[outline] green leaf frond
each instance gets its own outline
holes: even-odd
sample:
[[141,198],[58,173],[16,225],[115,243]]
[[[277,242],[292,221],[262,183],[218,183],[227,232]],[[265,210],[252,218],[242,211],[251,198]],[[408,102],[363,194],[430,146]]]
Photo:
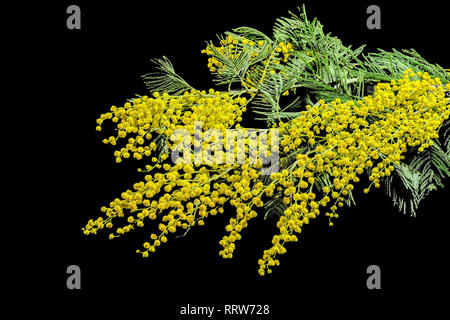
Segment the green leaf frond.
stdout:
[[143,75],[142,77],[147,88],[151,92],[168,92],[166,93],[177,95],[189,90],[194,89],[183,78],[176,73],[171,62],[167,57],[163,56],[162,58],[158,58],[150,61],[157,65],[156,66],[157,72],[154,72]]
[[264,204],[265,214],[264,219],[267,219],[273,216],[277,216],[279,217],[283,215],[288,206],[282,202],[282,200],[283,196],[281,192],[271,198]]
[[370,79],[389,81],[389,79],[396,78],[401,78],[407,69],[411,69],[415,72],[421,71],[429,73],[432,78],[439,78],[445,83],[450,82],[450,73],[440,66],[436,64],[432,64],[427,61],[418,53],[414,49],[398,51],[394,49],[390,52],[378,48],[378,52],[366,54],[364,64],[369,72],[365,75]]
[[444,187],[442,180],[446,178],[450,177],[450,150],[448,147],[449,134],[446,130],[443,137],[447,144],[443,145],[435,139],[432,146],[428,148],[423,152],[414,154],[409,164],[404,164],[396,165],[394,174],[385,180],[386,193],[391,197],[394,203],[403,214],[410,213],[412,217],[416,215],[416,211],[421,201],[427,197],[430,191]]
[[250,27],[242,26],[244,27],[240,27],[233,29],[233,33],[228,33],[234,36],[235,38],[242,37],[256,42],[261,40],[270,42],[273,40],[268,36],[266,35],[262,32],[256,29]]
[[427,196],[430,191],[437,189],[435,184],[433,182],[434,172],[428,168],[426,171],[420,172],[407,165],[401,164],[399,165],[395,165],[395,174],[388,177],[385,181],[385,188],[386,192],[392,199],[394,204],[402,214],[409,214],[414,217],[421,201]]
[[292,88],[296,81],[296,77],[289,74],[285,75],[284,73],[267,73],[264,80],[259,85],[259,90],[257,96],[254,98],[252,112],[264,116],[256,119],[261,120],[266,120],[269,125],[277,121],[283,120],[283,121],[292,119],[299,115],[299,111],[290,112],[284,110],[292,109],[300,106],[299,99],[294,100],[291,104],[283,108],[280,105],[280,99],[283,93]]

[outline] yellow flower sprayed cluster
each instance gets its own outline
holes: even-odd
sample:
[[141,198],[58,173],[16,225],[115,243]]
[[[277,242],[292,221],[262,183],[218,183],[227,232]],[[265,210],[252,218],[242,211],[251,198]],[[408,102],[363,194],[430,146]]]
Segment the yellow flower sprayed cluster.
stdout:
[[[439,79],[431,79],[427,73],[417,73],[407,70],[401,80],[377,84],[373,97],[369,95],[356,103],[350,101],[343,103],[338,99],[328,104],[323,101],[312,107],[308,106],[301,116],[288,123],[280,123],[279,127],[284,135],[281,141],[282,151],[287,154],[294,153],[303,144],[314,146],[310,152],[296,155],[296,162],[287,170],[272,174],[272,189],[281,187],[284,192],[283,202],[288,206],[277,223],[280,234],[274,236],[272,240],[273,247],[264,251],[262,259],[258,261],[260,274],[271,273],[271,267],[280,264],[276,256],[286,252],[285,243],[298,241],[297,234],[301,233],[302,227],[325,211],[325,215],[329,220],[329,225],[333,226],[332,219],[338,217],[337,210],[344,205],[344,199],[359,181],[359,177],[366,169],[369,173],[370,185],[363,191],[367,193],[373,187],[378,188],[382,178],[391,174],[394,169],[393,164],[398,164],[403,158],[408,147],[418,147],[419,152],[432,145],[432,139],[438,137],[438,131],[444,120],[448,118],[450,113],[449,102],[444,93],[450,89],[450,85],[443,86]],[[332,178],[331,183],[316,191],[314,182],[325,174],[329,174]]]
[[[89,220],[83,231],[85,235],[96,234],[101,228],[113,229],[108,238],[113,239],[139,227],[143,227],[147,220],[154,220],[162,216],[158,226],[159,232],[151,234],[148,242],[143,243],[144,250],[137,250],[146,258],[156,247],[167,241],[167,235],[181,229],[185,230],[195,225],[204,225],[206,217],[225,212],[223,206],[228,201],[238,210],[238,219],[256,217],[256,212],[251,209],[253,205],[261,206],[262,202],[255,199],[249,204],[244,205],[241,199],[253,198],[263,184],[257,182],[262,164],[260,160],[250,164],[249,158],[244,159],[244,164],[212,164],[208,166],[203,162],[201,168],[189,163],[161,163],[168,158],[168,152],[172,150],[178,145],[170,143],[176,130],[183,129],[189,132],[194,147],[198,147],[193,136],[197,129],[195,123],[200,121],[203,130],[215,129],[223,134],[222,144],[233,149],[232,157],[248,153],[250,145],[255,142],[247,136],[243,144],[239,144],[235,141],[229,142],[225,134],[225,130],[232,127],[240,129],[239,123],[242,119],[241,114],[246,111],[247,99],[241,95],[244,91],[235,93],[231,95],[210,89],[208,93],[195,91],[187,92],[180,96],[155,93],[153,99],[145,96],[126,103],[120,108],[113,106],[110,112],[101,115],[97,122],[97,130],[101,131],[103,122],[109,120],[116,124],[117,135],[103,141],[115,145],[121,140],[128,137],[125,146],[115,151],[116,161],[120,162],[131,155],[138,160],[153,155],[157,147],[154,141],[158,135],[163,135],[170,149],[158,158],[152,157],[153,165],[146,165],[142,172],[148,173],[141,182],[134,184],[132,190],[127,190],[107,206],[100,208],[107,216]],[[201,139],[201,153],[211,147],[211,139]],[[220,153],[223,162],[229,161],[229,153]],[[230,239],[241,237],[234,232],[230,232]],[[270,132],[264,143],[271,144]],[[116,220],[123,220],[116,225]],[[229,252],[226,257],[232,257]]]
[[[89,221],[83,230],[84,234],[96,234],[99,229],[111,228],[110,239],[116,238],[153,220],[160,220],[155,225],[159,231],[152,232],[138,253],[146,257],[167,240],[168,235],[182,230],[186,231],[195,225],[205,225],[205,218],[224,212],[224,205],[228,203],[235,207],[236,214],[226,227],[227,234],[219,241],[222,248],[219,253],[223,258],[231,258],[244,228],[248,227],[248,221],[257,216],[256,207],[264,206],[264,200],[282,192],[282,202],[288,206],[277,222],[279,233],[272,238],[272,247],[265,251],[258,262],[260,275],[272,272],[272,267],[280,264],[276,256],[286,252],[285,243],[297,241],[303,226],[323,213],[333,226],[332,219],[339,217],[336,210],[344,205],[344,200],[366,170],[369,174],[370,184],[364,191],[379,187],[382,178],[392,173],[395,164],[401,162],[408,147],[417,147],[420,152],[432,145],[432,139],[437,138],[439,128],[450,113],[449,102],[445,95],[450,89],[450,85],[444,86],[439,79],[433,79],[426,73],[414,73],[409,69],[402,79],[376,85],[374,94],[356,102],[342,102],[338,99],[329,103],[322,101],[302,112],[300,116],[287,123],[281,122],[267,133],[267,144],[271,143],[274,130],[279,130],[281,166],[290,155],[297,160],[281,171],[271,174],[269,183],[263,183],[260,175],[262,164],[260,160],[250,164],[248,157],[243,164],[234,163],[202,165],[198,166],[183,162],[161,164],[165,158],[153,159],[156,164],[146,166],[144,180],[101,209],[105,216]],[[194,121],[202,121],[204,128],[229,128],[238,123],[248,101],[238,93],[234,96],[212,90],[208,93],[192,91],[181,96],[157,95],[152,98],[143,97],[101,116],[98,122],[99,127],[105,119],[110,119],[117,124],[118,137],[109,137],[106,142],[115,145],[117,140],[133,134],[124,147],[116,151],[116,159],[127,158],[131,154],[139,160],[143,154],[150,156],[156,148],[152,139],[154,134],[164,135],[168,138],[175,129],[184,128],[191,133],[195,132]],[[319,188],[317,182],[325,175],[331,175],[330,184]],[[309,146],[309,152],[299,153],[300,146]],[[202,148],[208,148],[208,141],[202,141]],[[245,151],[252,142],[246,138]]]
[[[85,234],[95,234],[99,229],[108,228],[113,228],[113,221],[123,217],[126,221],[120,226],[115,228],[115,232],[110,233],[110,239],[118,237],[138,227],[143,227],[146,221],[161,218],[158,226],[159,232],[150,234],[149,240],[143,244],[143,250],[137,250],[144,257],[148,257],[149,253],[154,252],[156,247],[167,241],[167,234],[181,230],[185,230],[195,225],[203,226],[206,218],[224,212],[224,204],[229,201],[237,209],[237,217],[243,221],[255,217],[257,212],[251,210],[253,205],[262,206],[262,201],[258,198],[261,194],[262,183],[257,181],[260,175],[261,161],[249,166],[248,159],[246,164],[238,165],[233,164],[215,165],[210,167],[202,166],[197,169],[194,165],[178,163],[174,165],[166,163],[162,166],[163,171],[152,174],[146,174],[144,181],[134,184],[133,189],[123,192],[120,197],[110,203],[109,207],[102,207],[102,211],[106,213],[106,218],[101,217],[96,220],[90,220],[84,230]],[[230,240],[240,240],[240,234],[230,231]],[[245,199],[252,199],[251,203],[244,204]],[[227,252],[226,258],[231,258],[231,252]],[[147,167],[147,172],[152,171],[153,167]],[[242,229],[246,226],[242,222]]]
[[[212,128],[222,131],[234,125],[239,128],[239,123],[242,119],[241,114],[246,111],[247,99],[238,93],[231,95],[210,89],[208,93],[192,90],[179,96],[173,96],[166,93],[160,94],[156,91],[151,98],[145,96],[126,103],[121,107],[112,106],[109,112],[101,115],[97,122],[97,130],[101,131],[103,122],[108,119],[117,124],[117,134],[102,141],[107,144],[117,145],[118,142],[124,141],[124,145],[118,150],[114,154],[118,163],[131,156],[139,160],[145,156],[150,157],[158,147],[153,140],[155,136],[162,135],[169,139],[175,130],[184,129],[193,134],[195,122],[201,122],[204,130]],[[157,162],[158,158],[152,157],[153,162]],[[163,160],[167,159],[167,155],[163,155]]]

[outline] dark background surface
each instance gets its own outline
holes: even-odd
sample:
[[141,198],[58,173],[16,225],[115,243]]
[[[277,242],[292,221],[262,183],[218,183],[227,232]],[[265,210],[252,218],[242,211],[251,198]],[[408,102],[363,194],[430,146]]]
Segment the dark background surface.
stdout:
[[[274,20],[305,2],[309,18],[317,17],[328,31],[354,47],[367,43],[367,50],[414,48],[429,61],[450,67],[445,30],[448,26],[448,11],[440,0],[418,6],[410,2],[358,1],[325,2],[321,1],[233,1],[209,3],[136,1],[116,2],[61,1],[57,4],[40,4],[38,9],[44,12],[46,19],[38,19],[26,41],[33,49],[30,59],[39,69],[33,76],[43,87],[38,105],[49,124],[43,127],[43,136],[35,147],[45,151],[41,180],[50,186],[42,188],[50,205],[42,205],[39,221],[45,225],[41,234],[47,241],[35,257],[46,272],[40,288],[50,295],[38,306],[51,313],[59,305],[72,314],[113,316],[123,312],[151,319],[198,319],[178,316],[180,307],[189,304],[220,307],[226,304],[270,304],[272,319],[300,318],[304,314],[326,315],[355,313],[362,317],[374,314],[409,313],[425,307],[429,313],[442,308],[448,281],[448,210],[447,205],[448,189],[435,192],[423,203],[416,218],[400,215],[383,192],[373,192],[358,199],[358,206],[341,210],[340,217],[330,231],[326,219],[319,219],[304,229],[297,244],[289,245],[272,275],[261,277],[257,274],[257,260],[268,246],[275,231],[275,220],[254,220],[244,233],[233,260],[224,260],[218,256],[219,244],[230,212],[209,219],[205,227],[196,227],[184,238],[172,238],[146,261],[135,253],[153,229],[138,230],[114,241],[107,240],[107,231],[86,238],[80,230],[90,218],[97,218],[101,207],[139,180],[136,160],[116,165],[111,147],[100,143],[104,136],[95,131],[95,119],[112,105],[123,104],[126,99],[147,92],[139,76],[153,69],[148,59],[165,55],[171,59],[178,73],[197,88],[209,89],[212,84],[206,65],[207,58],[199,52],[208,40],[215,39],[215,35],[239,26],[248,25],[270,34]],[[82,30],[66,30],[66,7],[75,3],[81,7]],[[382,12],[382,30],[366,29],[366,7],[378,3]],[[66,289],[66,267],[72,264],[79,265],[82,272],[82,290]],[[373,263],[381,268],[381,290],[368,290],[366,268]]]

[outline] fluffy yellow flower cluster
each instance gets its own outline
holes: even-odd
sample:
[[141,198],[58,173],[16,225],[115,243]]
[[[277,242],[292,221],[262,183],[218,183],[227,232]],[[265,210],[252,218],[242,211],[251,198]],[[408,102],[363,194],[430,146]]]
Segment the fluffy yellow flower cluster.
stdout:
[[[140,172],[147,172],[144,181],[134,184],[133,189],[124,191],[120,197],[111,202],[108,207],[104,206],[101,210],[107,216],[89,220],[83,231],[85,235],[96,234],[101,228],[116,229],[108,236],[111,240],[139,227],[143,227],[147,220],[155,220],[158,216],[162,216],[159,226],[159,234],[152,233],[148,242],[144,242],[144,250],[137,250],[146,258],[156,247],[167,241],[167,235],[181,229],[185,230],[195,225],[204,225],[206,218],[224,212],[223,205],[228,201],[238,209],[237,219],[241,219],[241,211],[247,218],[256,216],[256,212],[251,210],[253,204],[261,207],[262,201],[255,198],[255,192],[262,184],[254,185],[259,177],[262,164],[261,160],[251,162],[249,158],[244,159],[244,163],[212,164],[208,165],[203,162],[200,168],[190,163],[160,163],[168,158],[168,152],[176,148],[177,144],[171,142],[177,130],[182,129],[190,134],[190,142],[201,150],[201,154],[212,145],[211,139],[202,139],[197,146],[194,137],[196,130],[195,123],[201,123],[203,130],[214,129],[224,133],[226,129],[233,127],[238,130],[242,113],[246,111],[247,99],[241,95],[246,91],[236,92],[231,95],[210,89],[208,93],[195,91],[187,92],[180,96],[155,93],[153,99],[145,96],[126,103],[121,109],[113,106],[110,112],[101,115],[97,122],[97,130],[102,130],[101,126],[105,120],[112,120],[118,131],[117,135],[103,141],[115,145],[120,140],[130,135],[124,148],[115,151],[116,161],[120,163],[122,158],[129,158],[132,152],[134,157],[139,160],[146,156],[151,156],[156,149],[155,135],[163,135],[169,149],[158,158],[153,157],[154,166],[148,165]],[[233,140],[231,145],[223,133],[222,145],[233,148],[232,156],[241,153],[247,153],[253,141],[245,134],[246,130],[242,129],[245,138],[242,145]],[[231,231],[229,239],[239,239],[239,234]],[[117,218],[124,218],[122,225],[115,227]],[[243,205],[243,199],[253,198],[251,203]],[[271,145],[270,133],[266,138],[265,143]],[[222,161],[226,162],[228,155],[223,153]]]
[[[318,216],[324,211],[329,220],[329,225],[333,226],[332,218],[338,218],[337,209],[343,206],[345,198],[359,180],[359,176],[367,169],[371,183],[363,192],[368,192],[372,186],[379,188],[382,177],[390,175],[394,168],[393,163],[398,164],[404,157],[407,147],[418,147],[420,152],[432,144],[432,138],[437,138],[440,125],[450,116],[450,107],[444,93],[450,89],[450,85],[444,87],[439,79],[431,79],[427,73],[417,73],[407,70],[403,78],[390,84],[378,83],[373,96],[368,96],[356,103],[350,101],[343,103],[339,99],[328,104],[323,101],[314,106],[308,106],[301,116],[288,123],[280,123],[281,147],[285,154],[295,154],[301,144],[310,144],[311,150],[304,154],[297,154],[296,160],[289,169],[271,175],[273,188],[282,188],[284,192],[283,202],[289,205],[277,223],[280,233],[272,238],[273,247],[264,251],[263,258],[258,261],[260,274],[271,273],[271,267],[280,264],[276,256],[286,252],[284,243],[298,241],[296,234],[300,234],[302,226]],[[314,182],[326,173],[332,177],[331,182],[320,190],[314,190]]]
[[[125,212],[129,212],[125,224],[117,228],[108,236],[112,239],[139,227],[143,227],[146,220],[154,220],[161,216],[161,221],[158,226],[159,234],[151,233],[149,242],[144,243],[144,250],[138,250],[144,257],[148,257],[149,253],[154,252],[156,247],[167,241],[167,235],[181,229],[185,230],[195,225],[203,226],[206,218],[224,212],[224,204],[229,201],[237,210],[237,218],[242,220],[257,216],[256,212],[251,210],[253,204],[261,207],[262,203],[260,199],[261,193],[255,191],[261,189],[262,183],[258,183],[260,163],[253,165],[247,163],[242,165],[230,164],[210,167],[202,166],[197,170],[192,164],[181,164],[171,165],[167,163],[162,166],[163,172],[145,175],[145,181],[134,184],[133,189],[123,192],[120,197],[110,203],[109,207],[102,207],[102,211],[106,213],[106,218],[101,217],[96,220],[90,220],[84,230],[85,234],[95,234],[99,229],[108,228],[113,228],[113,220],[119,218],[125,218]],[[237,227],[234,232],[230,230],[231,234],[227,240],[233,242],[241,237],[237,233],[241,230]],[[250,204],[244,204],[245,199],[251,199]],[[148,167],[146,171],[150,171],[155,167]],[[227,257],[231,257],[231,252],[227,252]],[[242,223],[242,228],[246,226]]]
[[[253,90],[258,87],[257,83],[263,81],[267,72],[274,73],[279,72],[272,66],[283,63],[287,63],[290,56],[294,50],[293,46],[289,43],[281,42],[277,44],[262,40],[255,42],[243,37],[235,37],[229,35],[220,41],[220,46],[209,46],[201,52],[209,56],[208,61],[208,67],[211,72],[216,72],[221,73],[226,70],[227,66],[221,61],[226,60],[236,60],[240,55],[247,54],[250,61],[257,59],[257,63],[252,63],[250,70],[257,74],[257,76],[251,76],[248,71],[243,86]],[[264,55],[265,58],[260,58]]]
[[[156,142],[145,143],[153,139],[155,135],[165,135],[168,139],[176,129],[185,129],[192,134],[194,130],[194,122],[201,122],[204,130],[212,128],[222,130],[233,126],[240,127],[239,123],[242,119],[241,114],[246,111],[247,99],[238,92],[232,96],[228,94],[210,89],[208,93],[192,90],[179,96],[173,96],[166,93],[160,94],[156,91],[151,98],[145,96],[126,103],[121,107],[112,106],[109,112],[101,115],[97,122],[97,130],[101,131],[103,121],[110,120],[116,124],[117,134],[102,141],[106,144],[116,145],[119,140],[128,138],[126,144],[114,153],[117,163],[131,156],[139,160],[146,156],[151,156],[157,147]],[[153,157],[154,163],[158,159]],[[164,160],[168,157],[164,155]]]
[[[280,42],[278,46],[276,47],[275,51],[278,53],[283,53],[283,57],[282,62],[288,62],[288,59],[291,54],[292,51],[294,51],[292,45],[289,43],[285,44],[284,42]],[[277,61],[280,61],[281,63],[281,59]]]
[[[286,253],[285,242],[296,242],[303,226],[324,212],[331,227],[338,208],[343,206],[346,198],[363,172],[368,171],[371,183],[364,191],[379,187],[381,179],[392,173],[395,164],[401,162],[408,147],[417,147],[420,152],[430,146],[444,120],[450,115],[449,99],[444,96],[450,89],[450,85],[444,86],[439,79],[431,79],[427,73],[414,73],[409,69],[401,80],[377,84],[374,94],[356,102],[342,102],[338,99],[329,103],[322,101],[313,106],[308,106],[298,117],[287,123],[280,123],[269,131],[267,143],[271,142],[272,134],[277,130],[280,137],[281,172],[272,173],[268,182],[261,179],[262,160],[251,162],[248,158],[242,163],[209,164],[197,166],[190,163],[168,163],[163,156],[152,166],[146,165],[144,180],[101,209],[105,216],[88,222],[83,230],[84,234],[96,234],[99,229],[107,228],[115,230],[110,234],[110,239],[116,238],[153,220],[159,219],[158,232],[149,234],[149,239],[138,252],[145,258],[167,240],[168,235],[181,230],[185,232],[195,225],[205,225],[205,218],[224,212],[224,206],[227,202],[236,208],[236,214],[226,227],[227,235],[219,241],[222,248],[219,253],[223,258],[232,258],[237,243],[241,238],[241,231],[248,226],[248,221],[257,216],[257,207],[262,207],[265,199],[280,195],[287,208],[276,223],[280,232],[272,238],[272,247],[264,251],[259,262],[259,274],[271,273],[273,266],[280,265],[276,255]],[[132,154],[137,160],[157,149],[151,134],[163,135],[168,139],[176,129],[186,129],[191,135],[195,133],[194,121],[201,121],[204,128],[216,128],[223,131],[239,122],[248,102],[242,95],[245,91],[231,95],[211,90],[207,93],[194,91],[177,96],[155,94],[153,98],[143,97],[126,104],[123,108],[112,107],[110,113],[102,115],[98,121],[99,127],[106,118],[117,124],[118,137],[109,137],[105,142],[113,144],[130,134],[134,134],[125,147],[115,152],[118,161]],[[201,141],[201,149],[208,148],[209,141]],[[317,181],[330,181],[319,188]],[[246,150],[252,141],[246,137]],[[280,52],[290,51],[286,44]],[[322,179],[327,174],[331,179]],[[169,149],[176,147],[169,143]]]

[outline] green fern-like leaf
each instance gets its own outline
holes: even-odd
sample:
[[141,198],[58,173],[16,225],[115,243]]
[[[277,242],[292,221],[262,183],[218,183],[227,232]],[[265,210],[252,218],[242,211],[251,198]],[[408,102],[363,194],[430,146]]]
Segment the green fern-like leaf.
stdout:
[[177,95],[189,90],[194,89],[183,78],[176,73],[171,62],[167,57],[163,56],[162,58],[152,60],[150,61],[156,64],[157,72],[149,73],[142,76],[144,83],[150,92],[158,91],[159,92],[168,92],[166,93]]
[[409,212],[412,216],[416,216],[416,211],[421,201],[427,197],[431,191],[444,187],[443,179],[450,177],[450,158],[449,139],[448,120],[442,137],[445,143],[443,144],[436,140],[433,141],[433,145],[421,153],[414,154],[408,165],[403,164],[395,165],[396,169],[393,175],[388,177],[385,181],[385,192],[392,198],[394,205],[398,207],[399,211],[405,214]]

